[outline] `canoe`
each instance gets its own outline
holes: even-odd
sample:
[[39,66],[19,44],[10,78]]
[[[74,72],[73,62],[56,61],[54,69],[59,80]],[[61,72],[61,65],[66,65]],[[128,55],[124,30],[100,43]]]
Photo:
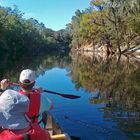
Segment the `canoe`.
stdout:
[[52,139],[53,140],[72,140],[68,134],[64,132],[62,128],[61,128],[59,124],[49,112],[45,112],[44,116],[45,114],[46,116],[46,124],[45,128],[49,133]]
[[[50,135],[52,140],[72,140],[68,134],[64,132],[58,123],[49,112],[44,112],[42,118],[43,118],[42,121],[45,126],[45,128],[44,129],[49,132]],[[3,130],[0,126],[0,132]]]

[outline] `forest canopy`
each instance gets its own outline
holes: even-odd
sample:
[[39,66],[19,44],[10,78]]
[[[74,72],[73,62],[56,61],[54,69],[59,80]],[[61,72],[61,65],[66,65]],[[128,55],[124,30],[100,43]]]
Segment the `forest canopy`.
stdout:
[[86,46],[90,44],[94,47],[96,46],[99,47],[102,45],[106,46],[107,51],[109,52],[116,51],[120,53],[124,53],[132,48],[140,49],[140,1],[138,0],[91,0],[90,3],[90,7],[83,11],[78,10],[75,12],[75,16],[72,17],[72,19],[71,23],[67,25],[71,30],[72,34],[72,49],[77,49],[79,50],[86,47]]
[[26,19],[22,16],[25,15],[19,10],[17,6],[14,6],[14,8],[4,7],[0,7],[0,56],[6,53],[9,55],[16,56],[29,55],[40,54],[46,51],[60,51],[79,50],[86,49],[87,46],[92,46],[92,49],[98,48],[101,46],[105,46],[107,53],[114,53],[118,52],[121,54],[133,49],[137,50],[140,49],[140,0],[90,0],[90,7],[82,11],[78,10],[76,11],[74,16],[71,18],[71,22],[66,25],[66,28],[58,31],[53,31],[52,29],[46,28],[44,24],[33,18]]
[[58,31],[54,31],[51,29],[45,27],[43,23],[39,23],[37,19],[32,18],[28,19],[23,18],[23,13],[19,10],[17,6],[16,7],[15,5],[13,9],[9,7],[0,7],[0,55],[3,55],[8,54],[8,55],[13,57],[14,56],[16,57],[24,55],[33,55],[42,53],[46,51],[52,50],[59,51],[64,50],[68,50],[69,48],[67,47],[69,44],[71,40],[68,31],[63,29]]

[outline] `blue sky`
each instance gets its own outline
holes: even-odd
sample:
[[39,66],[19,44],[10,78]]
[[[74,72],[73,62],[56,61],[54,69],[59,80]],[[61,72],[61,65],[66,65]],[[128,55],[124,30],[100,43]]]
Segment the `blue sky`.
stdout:
[[43,22],[47,28],[50,28],[54,30],[64,29],[66,24],[70,22],[72,17],[77,9],[84,10],[89,7],[90,0],[0,0],[0,5],[3,6],[12,7],[13,9],[13,5],[17,5],[20,11],[24,13],[24,17],[28,18],[32,17],[36,19],[40,22]]

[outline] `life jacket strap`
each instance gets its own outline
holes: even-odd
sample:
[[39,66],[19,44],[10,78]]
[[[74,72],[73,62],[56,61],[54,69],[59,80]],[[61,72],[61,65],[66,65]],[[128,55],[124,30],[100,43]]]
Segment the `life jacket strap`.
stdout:
[[[36,116],[35,114],[34,116],[30,117],[29,117],[32,121],[32,123],[35,123],[35,120],[38,119],[39,115]],[[27,92],[26,94],[30,101],[30,92]]]
[[30,117],[29,117],[32,121],[32,123],[35,123],[35,120],[38,119],[39,115],[36,116],[35,114],[34,116]]
[[30,92],[26,92],[26,95],[29,99],[30,101]]

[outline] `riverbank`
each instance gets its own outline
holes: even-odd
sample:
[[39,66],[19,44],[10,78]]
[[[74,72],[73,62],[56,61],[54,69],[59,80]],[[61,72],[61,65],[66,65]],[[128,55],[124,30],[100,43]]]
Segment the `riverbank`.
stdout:
[[[77,54],[81,54],[91,58],[94,56],[92,55],[100,57],[104,60],[105,60],[110,57],[120,57],[120,55],[116,49],[114,49],[110,50],[110,52],[108,55],[107,51],[108,51],[106,46],[104,45],[99,45],[101,46],[97,45],[94,46],[91,44],[87,45],[84,45],[79,48],[75,48],[77,49],[73,50],[77,52]],[[132,61],[136,61],[140,62],[140,46],[136,46],[138,47],[132,47],[128,49],[124,47],[121,47],[121,51],[122,53],[121,55],[126,57],[128,60],[128,58],[132,60]]]

